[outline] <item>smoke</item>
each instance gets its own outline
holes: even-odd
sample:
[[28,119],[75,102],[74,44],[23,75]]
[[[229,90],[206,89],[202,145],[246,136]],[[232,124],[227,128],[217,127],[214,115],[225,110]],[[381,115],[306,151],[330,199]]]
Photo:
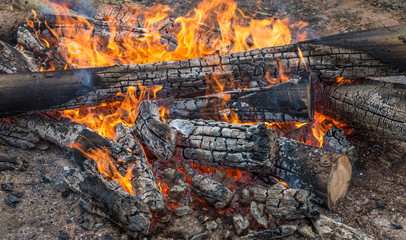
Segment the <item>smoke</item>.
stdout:
[[[68,6],[69,8],[70,9],[82,15],[92,18],[94,17],[96,11],[94,5],[94,1],[90,0],[49,0],[49,2],[57,3],[58,4],[62,4]],[[48,11],[45,12],[52,12],[47,9]]]
[[92,75],[91,74],[88,69],[76,69],[78,70],[74,70],[74,76],[79,80],[80,80],[81,85],[77,92],[78,96],[83,95],[88,92],[93,91],[96,89],[93,83]]

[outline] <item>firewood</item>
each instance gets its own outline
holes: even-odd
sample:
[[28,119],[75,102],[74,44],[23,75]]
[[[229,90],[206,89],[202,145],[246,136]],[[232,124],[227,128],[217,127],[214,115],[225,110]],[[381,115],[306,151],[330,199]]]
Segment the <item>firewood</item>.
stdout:
[[[220,86],[226,91],[235,90],[237,86],[243,87],[256,86],[264,87],[268,84],[267,77],[276,78],[282,73],[287,74],[304,69],[298,49],[299,46],[308,68],[316,70],[321,79],[334,79],[341,76],[345,78],[359,78],[367,76],[379,76],[396,75],[405,71],[404,49],[406,45],[400,38],[404,31],[406,24],[396,27],[384,28],[362,32],[350,33],[293,44],[276,47],[271,47],[230,54],[208,56],[201,58],[136,65],[122,66],[88,69],[12,75],[0,75],[0,93],[4,96],[0,101],[0,117],[28,111],[44,110],[44,111],[76,108],[87,105],[95,105],[108,101],[114,101],[116,93],[126,91],[128,87],[140,84],[144,86],[162,85],[163,89],[158,92],[158,97],[191,98],[204,95],[208,92],[219,92]],[[345,43],[339,44],[334,38],[347,39],[351,44]],[[377,37],[370,41],[363,41],[372,34]],[[212,85],[215,78],[220,85]],[[67,79],[73,79],[67,88]],[[27,90],[26,94],[22,94],[22,89]],[[376,50],[377,54],[373,54],[372,50]],[[395,49],[399,54],[392,53]],[[24,96],[19,99],[15,96]],[[385,35],[384,39],[378,38]],[[366,47],[361,47],[364,42]]]
[[19,48],[15,48],[4,42],[0,41],[0,73],[25,73],[39,71],[39,64],[29,52],[23,51]]
[[164,106],[170,114],[170,119],[175,119],[179,118],[186,119],[214,119],[223,121],[230,120],[237,117],[239,121],[246,122],[266,121],[267,122],[308,122],[312,120],[314,112],[313,107],[313,85],[310,74],[304,74],[302,75],[295,75],[291,77],[289,81],[269,87],[248,89],[232,91],[188,99],[179,99],[175,100],[167,98],[157,102],[160,106]]
[[326,85],[324,91],[321,92],[318,106],[321,112],[326,115],[331,116],[340,121],[363,133],[376,138],[389,138],[402,140],[406,140],[406,84],[364,79],[351,82],[350,84],[332,84]]
[[133,195],[123,190],[121,186],[115,180],[109,181],[102,177],[94,162],[89,160],[82,161],[82,168],[74,168],[70,169],[65,173],[64,178],[70,189],[78,193],[84,200],[81,205],[87,210],[100,215],[109,219],[120,226],[122,226],[130,236],[138,236],[139,233],[148,234],[152,216],[145,202]]
[[205,176],[201,174],[196,174],[193,168],[186,163],[182,162],[182,166],[186,171],[189,178],[191,178],[192,183],[191,187],[196,193],[217,209],[225,209],[229,207],[233,198],[233,193],[229,189],[225,187],[220,183],[209,177]]
[[265,211],[273,217],[275,218],[286,219],[311,218],[315,218],[319,216],[319,212],[316,210],[314,210],[310,201],[311,195],[309,191],[301,189],[288,188],[279,183],[277,183],[268,189],[260,187],[252,187],[250,196],[252,200],[265,205]]
[[[75,143],[80,145],[83,152],[90,152],[91,149],[96,149],[107,148],[108,152],[113,158],[122,160],[122,162],[116,162],[117,168],[123,177],[126,173],[128,167],[132,167],[131,183],[133,184],[133,191],[140,199],[146,202],[151,211],[157,212],[161,212],[166,209],[166,205],[158,186],[154,175],[148,164],[142,149],[138,142],[134,139],[132,144],[121,145],[110,139],[103,137],[94,131],[80,124],[71,122],[70,120],[62,118],[63,119],[53,118],[52,116],[43,114],[36,114],[15,118],[15,122],[20,126],[36,133],[43,138],[52,142],[65,149],[72,149]],[[122,135],[116,138],[120,138],[129,133],[121,131]],[[77,161],[76,164],[82,165],[82,161]],[[75,150],[76,154],[80,154],[79,150]],[[132,149],[131,153],[127,148]]]
[[344,155],[327,151],[292,140],[280,137],[273,131],[269,129],[262,123],[255,125],[229,124],[224,122],[197,120],[192,121],[186,120],[172,120],[167,126],[159,120],[158,105],[153,101],[144,101],[140,104],[135,126],[135,130],[140,139],[145,142],[147,147],[158,156],[165,156],[166,160],[172,157],[204,166],[234,168],[253,171],[274,176],[287,183],[290,187],[306,189],[315,194],[315,199],[331,208],[335,207],[337,203],[346,193],[351,176],[351,165],[349,159]]
[[28,149],[33,148],[39,145],[41,140],[39,136],[26,129],[21,127],[14,123],[8,120],[0,119],[0,144],[8,146],[17,147],[23,149]]

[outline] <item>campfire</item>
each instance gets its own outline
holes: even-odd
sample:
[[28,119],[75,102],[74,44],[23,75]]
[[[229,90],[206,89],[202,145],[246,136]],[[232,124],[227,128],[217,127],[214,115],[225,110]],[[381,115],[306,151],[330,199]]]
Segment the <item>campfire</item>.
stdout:
[[[345,138],[354,130],[405,141],[406,131],[405,85],[366,79],[370,77],[402,75],[405,71],[405,25],[342,34],[311,40],[306,23],[273,18],[259,20],[243,13],[233,1],[205,0],[185,16],[176,16],[169,6],[138,7],[132,4],[106,5],[92,17],[79,14],[71,6],[45,1],[48,7],[42,14],[35,11],[17,29],[17,48],[2,42],[0,50],[9,60],[0,64],[0,83],[0,143],[24,149],[41,146],[46,140],[73,153],[71,159],[76,167],[64,169],[64,180],[69,189],[79,195],[84,209],[110,220],[132,237],[204,239],[210,235],[210,228],[220,223],[199,221],[206,216],[217,216],[228,231],[228,238],[271,239],[289,236],[298,232],[309,238],[320,235],[322,226],[333,225],[341,228],[342,238],[368,239],[364,234],[355,229],[322,216],[315,205],[335,210],[347,193],[354,165],[358,160],[357,148]],[[0,161],[0,171],[21,167],[15,162]]]

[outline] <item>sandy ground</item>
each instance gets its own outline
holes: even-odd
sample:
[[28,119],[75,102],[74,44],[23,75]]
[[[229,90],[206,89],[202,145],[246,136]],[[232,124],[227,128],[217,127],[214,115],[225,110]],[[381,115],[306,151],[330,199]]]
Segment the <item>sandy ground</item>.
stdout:
[[[52,144],[48,150],[21,150],[0,146],[0,155],[23,158],[28,162],[28,169],[24,171],[10,171],[0,172],[0,183],[13,183],[15,191],[22,192],[21,202],[14,208],[9,207],[3,199],[10,197],[10,193],[0,190],[0,239],[129,239],[116,226],[101,218],[85,212],[78,205],[78,197],[67,190],[62,180],[65,165],[70,166],[70,155]],[[369,236],[378,239],[406,239],[406,143],[368,139],[354,133],[349,139],[355,145],[359,147],[359,161],[356,165],[348,194],[342,204],[334,211],[319,209],[325,214],[360,230]],[[300,20],[308,22],[313,36],[323,36],[338,33],[406,23],[406,1],[392,0],[291,0],[282,1],[265,0],[258,5],[256,0],[239,0],[239,7],[248,15],[256,14],[257,18],[280,17],[288,17],[294,22]],[[177,8],[177,13],[185,13],[198,4],[194,1],[184,0],[165,0],[152,3],[165,3]],[[141,0],[136,4],[151,5],[151,1]],[[0,0],[0,4],[8,4],[13,1]]]

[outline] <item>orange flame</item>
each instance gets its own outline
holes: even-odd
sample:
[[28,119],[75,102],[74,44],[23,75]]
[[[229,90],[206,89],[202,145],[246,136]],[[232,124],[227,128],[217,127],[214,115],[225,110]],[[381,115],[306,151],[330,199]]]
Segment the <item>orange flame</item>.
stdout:
[[110,179],[116,180],[122,186],[124,190],[134,195],[133,187],[131,183],[132,173],[132,167],[129,167],[125,176],[121,175],[114,164],[114,159],[110,155],[106,147],[102,148],[92,149],[89,151],[84,151],[82,146],[77,143],[72,143],[69,147],[77,149],[85,156],[93,160],[97,163],[97,167],[100,172]]
[[[49,47],[49,42],[57,44],[69,68],[79,68],[109,66],[117,64],[136,64],[176,60],[200,57],[213,54],[217,52],[221,54],[286,44],[290,43],[292,39],[291,28],[301,29],[307,25],[302,22],[290,25],[288,19],[276,19],[272,18],[263,20],[252,19],[244,15],[233,0],[205,0],[185,16],[179,17],[174,20],[174,26],[169,33],[178,40],[175,51],[169,51],[169,43],[161,43],[165,37],[158,31],[170,21],[169,13],[172,9],[164,5],[158,5],[148,8],[131,5],[124,5],[116,16],[126,16],[120,19],[110,16],[105,16],[109,26],[110,34],[107,44],[102,44],[106,41],[102,37],[94,35],[94,25],[84,18],[79,16],[72,17],[67,5],[53,3],[45,0],[47,4],[57,12],[55,30],[46,23],[45,24],[52,34],[54,39],[46,39],[37,34],[34,23],[27,19],[28,25],[34,29],[35,35]],[[122,31],[123,26],[131,26],[142,22],[145,33],[137,37],[127,31],[124,35]],[[297,38],[303,38],[304,34],[297,31]],[[35,12],[34,19],[40,24]],[[65,26],[60,29],[56,26]]]

